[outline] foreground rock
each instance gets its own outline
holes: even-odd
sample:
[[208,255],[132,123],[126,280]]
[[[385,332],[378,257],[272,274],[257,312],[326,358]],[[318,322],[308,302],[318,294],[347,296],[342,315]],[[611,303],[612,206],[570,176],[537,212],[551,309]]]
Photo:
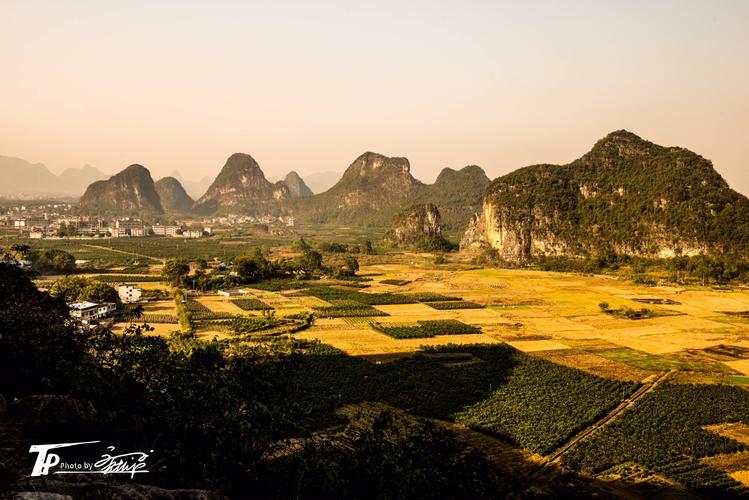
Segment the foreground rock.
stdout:
[[393,218],[389,231],[385,235],[385,243],[400,248],[407,248],[428,251],[445,251],[451,249],[451,244],[443,238],[440,212],[434,204],[417,204],[409,207]]
[[113,481],[90,481],[83,475],[69,475],[70,480],[42,479],[27,479],[22,481],[16,486],[23,490],[10,493],[9,498],[16,500],[46,499],[53,500],[71,499],[102,500],[128,500],[132,499],[145,500],[222,500],[228,498],[212,491],[195,489],[165,489],[150,485],[128,483],[120,484]]

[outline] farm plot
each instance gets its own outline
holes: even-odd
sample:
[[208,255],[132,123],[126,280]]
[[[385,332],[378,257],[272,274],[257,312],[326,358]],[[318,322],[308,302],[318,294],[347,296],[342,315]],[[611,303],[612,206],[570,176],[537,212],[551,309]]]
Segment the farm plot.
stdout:
[[[567,346],[567,349],[546,350],[524,351],[552,362],[573,368],[579,369],[598,376],[620,380],[636,381],[640,381],[657,372],[641,369],[594,354],[580,349]],[[517,347],[515,342],[508,342],[512,345]]]
[[227,297],[209,295],[196,297],[195,301],[199,303],[209,311],[219,313],[240,314],[244,312],[243,310],[234,303]]
[[705,429],[706,425],[734,422],[749,424],[749,392],[734,387],[715,385],[667,384],[661,385],[650,394],[638,401],[636,405],[586,440],[582,441],[562,458],[566,464],[583,471],[595,474],[625,462],[635,462],[690,488],[714,495],[723,496],[740,493],[742,485],[723,472],[701,461],[705,457],[747,451],[746,445]]
[[376,305],[399,304],[409,304],[417,301],[405,295],[394,294],[390,293],[368,293],[350,289],[345,289],[341,287],[317,286],[306,289],[307,294],[327,301],[336,300],[346,300],[358,302],[358,303],[372,306]]
[[471,309],[481,309],[485,307],[483,305],[468,301],[460,300],[454,300],[452,301],[432,301],[425,303],[430,307],[434,309],[441,310],[448,310]]
[[371,306],[362,304],[355,302],[351,302],[347,303],[340,303],[327,306],[316,307],[313,309],[316,315],[322,318],[366,317],[385,316],[389,314],[379,310]]
[[272,310],[273,308],[266,303],[258,299],[254,298],[242,298],[238,299],[235,299],[231,301],[234,304],[244,310],[256,311],[259,310]]
[[386,325],[381,323],[373,322],[372,327],[376,330],[397,339],[416,338],[428,338],[440,335],[452,335],[473,334],[480,333],[481,329],[461,322],[456,320],[423,320],[414,325]]

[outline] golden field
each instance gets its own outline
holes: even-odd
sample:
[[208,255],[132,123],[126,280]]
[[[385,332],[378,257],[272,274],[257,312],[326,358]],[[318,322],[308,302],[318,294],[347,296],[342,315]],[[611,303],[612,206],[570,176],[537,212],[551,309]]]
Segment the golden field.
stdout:
[[[409,354],[430,345],[505,342],[522,351],[606,377],[640,380],[655,373],[674,368],[678,369],[677,380],[700,382],[749,383],[749,320],[729,315],[725,312],[749,311],[749,291],[644,286],[606,276],[586,276],[567,273],[501,269],[443,270],[436,266],[417,266],[406,264],[363,265],[359,274],[373,278],[362,292],[434,292],[482,304],[484,309],[436,310],[423,303],[374,306],[390,315],[371,319],[386,325],[411,325],[421,320],[454,319],[482,328],[480,334],[450,335],[416,339],[396,339],[374,330],[366,318],[317,319],[312,327],[295,335],[304,339],[316,339],[334,346],[351,355],[386,359]],[[328,304],[323,300],[291,291],[278,293],[256,290],[248,296],[258,298],[274,308],[279,316],[305,311]],[[211,311],[236,314],[260,314],[241,310],[231,301],[237,297],[205,295],[196,298]],[[629,307],[637,309],[645,307],[657,314],[651,318],[634,320],[603,314],[597,305],[606,301],[612,308]],[[168,301],[145,305],[146,314],[174,314],[174,304]],[[196,330],[200,338],[226,338],[226,332],[215,326]],[[664,299],[676,302],[672,304],[640,303],[632,299]],[[411,280],[407,285],[399,286],[380,283],[388,279]],[[177,329],[173,324],[168,328],[156,324],[157,332]]]

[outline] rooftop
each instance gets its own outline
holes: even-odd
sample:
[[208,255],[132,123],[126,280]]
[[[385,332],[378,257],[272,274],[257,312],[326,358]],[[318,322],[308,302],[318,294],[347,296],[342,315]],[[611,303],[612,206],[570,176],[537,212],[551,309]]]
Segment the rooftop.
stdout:
[[98,306],[98,304],[92,302],[84,301],[82,302],[77,302],[68,304],[68,307],[71,309],[83,310]]

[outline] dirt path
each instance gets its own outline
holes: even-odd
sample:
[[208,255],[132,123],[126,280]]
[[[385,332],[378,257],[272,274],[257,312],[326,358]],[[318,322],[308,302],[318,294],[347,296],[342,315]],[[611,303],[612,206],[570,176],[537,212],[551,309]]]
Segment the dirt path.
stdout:
[[83,246],[113,252],[129,255],[150,259],[159,262],[163,264],[167,260],[147,255],[115,249],[108,247],[98,245],[86,244],[80,244]]
[[587,438],[600,429],[606,426],[631,407],[640,399],[650,393],[661,383],[678,370],[673,369],[655,377],[654,379],[644,383],[631,395],[610,412],[592,425],[581,431],[570,440],[552,453],[546,456],[542,465],[533,475],[544,469],[547,465],[558,462],[561,457],[581,441]]

